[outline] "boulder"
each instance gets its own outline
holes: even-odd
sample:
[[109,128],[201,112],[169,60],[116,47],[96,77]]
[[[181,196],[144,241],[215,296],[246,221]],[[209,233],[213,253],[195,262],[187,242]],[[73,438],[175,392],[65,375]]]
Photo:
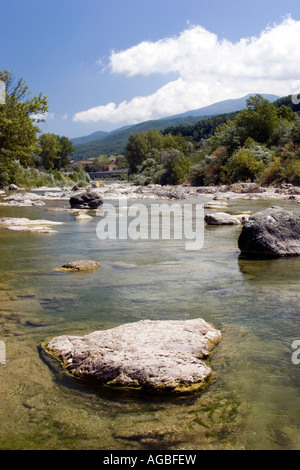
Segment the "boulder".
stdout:
[[0,225],[4,226],[7,229],[14,231],[29,231],[41,233],[56,233],[56,231],[51,228],[54,225],[61,225],[63,222],[58,222],[41,219],[32,220],[27,218],[20,218],[0,217]]
[[12,185],[11,183],[8,187],[8,190],[13,191],[21,189],[16,185],[12,183]]
[[57,269],[57,270],[68,271],[93,271],[99,268],[101,266],[98,262],[90,260],[77,260],[79,261],[75,261],[67,263],[58,268]]
[[257,193],[264,192],[264,189],[260,187],[255,183],[235,183],[231,185],[231,186],[230,190],[236,193]]
[[210,201],[205,204],[204,205],[204,209],[223,209],[228,207],[228,203],[225,201],[218,201],[212,200],[214,201]]
[[279,207],[274,207],[263,211],[259,212],[250,216],[249,220],[243,226],[238,242],[239,249],[243,255],[254,256],[288,256],[300,254],[300,217],[299,213],[284,210]]
[[103,204],[103,200],[101,196],[95,192],[91,191],[86,191],[86,192],[75,195],[71,197],[69,201],[71,208],[84,209],[96,209],[101,205]]
[[89,215],[85,212],[86,211],[80,210],[76,217],[76,220],[79,221],[88,220],[92,220],[93,218],[93,217]]
[[241,220],[235,216],[233,216],[227,213],[223,212],[215,212],[217,213],[212,213],[205,215],[205,222],[209,225],[236,225],[241,224]]
[[41,196],[38,195],[34,193],[16,193],[6,197],[1,201],[1,205],[11,206],[22,207],[39,206],[43,206],[46,204],[41,200]]
[[108,330],[94,332],[84,336],[70,336],[66,335],[54,338],[46,344],[45,350],[61,360],[68,372],[83,382],[114,387],[121,387],[158,392],[189,392],[203,388],[211,374],[211,370],[203,360],[209,357],[211,348],[221,340],[221,332],[201,319],[193,319],[184,321],[156,321],[144,320],[119,326]]

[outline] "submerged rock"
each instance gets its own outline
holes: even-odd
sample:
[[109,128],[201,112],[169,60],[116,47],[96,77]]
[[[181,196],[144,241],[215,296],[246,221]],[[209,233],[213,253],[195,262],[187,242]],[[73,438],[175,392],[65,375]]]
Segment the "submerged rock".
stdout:
[[221,333],[212,326],[201,319],[194,319],[183,321],[154,321],[144,320],[119,326],[109,330],[99,331],[83,336],[62,336],[54,338],[45,346],[45,350],[49,352],[62,361],[68,372],[78,379],[98,385],[115,386],[153,391],[184,392],[194,391],[203,387],[211,374],[211,369],[201,360],[207,358],[211,348],[221,340]]
[[88,215],[85,211],[81,210],[80,210],[76,217],[77,222],[78,221],[87,220],[92,220],[93,218],[92,216]]
[[80,209],[96,209],[101,205],[103,204],[103,200],[101,196],[97,193],[92,191],[86,191],[86,192],[75,195],[71,197],[69,201],[71,208]]
[[238,241],[238,245],[243,255],[253,256],[283,256],[300,255],[300,215],[294,212],[284,210],[279,207],[265,210],[252,215],[244,225]]
[[204,205],[204,209],[223,209],[228,207],[228,203],[226,201],[222,200],[222,201],[217,200],[214,200],[210,201],[205,204]]
[[57,269],[57,270],[68,271],[86,271],[95,270],[99,268],[100,267],[100,263],[90,260],[77,260],[79,261],[75,261],[67,263],[58,268]]

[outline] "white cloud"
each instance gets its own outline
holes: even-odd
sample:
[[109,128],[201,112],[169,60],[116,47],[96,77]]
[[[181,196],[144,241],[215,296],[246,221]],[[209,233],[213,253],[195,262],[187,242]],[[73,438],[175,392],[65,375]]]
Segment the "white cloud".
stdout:
[[123,51],[111,53],[108,68],[111,73],[132,77],[137,75],[148,76],[155,73],[166,74],[172,72],[178,74],[178,79],[171,81],[151,95],[145,96],[138,96],[129,101],[124,101],[119,104],[113,103],[98,106],[75,114],[74,121],[102,121],[135,123],[179,113],[198,108],[224,99],[241,97],[249,93],[266,93],[277,94],[281,96],[299,92],[300,88],[299,70],[300,52],[298,45],[300,41],[300,22],[288,17],[280,24],[269,26],[257,37],[243,38],[235,44],[227,40],[220,40],[217,35],[199,26],[191,26],[176,37],[163,39],[155,42],[145,41]]
[[30,115],[30,119],[32,119],[34,121],[42,120],[46,121],[49,120],[54,119],[54,113],[51,113],[48,112],[44,113],[37,113]]

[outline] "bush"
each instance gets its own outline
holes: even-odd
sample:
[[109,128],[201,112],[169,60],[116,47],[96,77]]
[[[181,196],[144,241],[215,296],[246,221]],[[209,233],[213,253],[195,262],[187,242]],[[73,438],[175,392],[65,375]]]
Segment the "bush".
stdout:
[[187,176],[187,183],[193,186],[203,186],[204,184],[204,176],[203,165],[201,164],[197,164],[192,166]]
[[57,170],[50,171],[48,172],[29,167],[25,168],[21,165],[19,161],[13,161],[4,168],[4,165],[0,165],[0,186],[6,186],[13,183],[20,187],[31,188],[45,186],[51,187],[65,185],[71,185],[75,181],[78,185],[78,182],[82,181],[82,185],[87,185],[89,177],[84,171],[74,172],[75,174],[75,180],[72,177],[74,174],[69,176]]
[[227,163],[224,167],[224,175],[225,183],[230,184],[238,182],[254,181],[264,170],[264,165],[262,161],[256,159],[253,153],[250,149],[245,148],[241,148],[234,153],[229,159]]

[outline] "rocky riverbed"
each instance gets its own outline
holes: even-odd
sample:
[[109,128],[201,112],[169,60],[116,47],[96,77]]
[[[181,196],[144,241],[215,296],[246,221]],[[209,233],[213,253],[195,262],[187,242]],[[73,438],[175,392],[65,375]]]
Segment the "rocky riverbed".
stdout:
[[[285,200],[290,199],[300,201],[300,188],[289,184],[285,184],[278,188],[272,187],[264,188],[259,186],[254,183],[241,183],[228,186],[219,186],[193,187],[185,185],[169,186],[152,185],[144,186],[137,186],[127,183],[112,183],[100,187],[88,188],[104,200],[115,200],[120,198],[137,199],[156,199],[177,200],[191,198],[203,197],[204,196],[218,202],[221,207],[221,201],[240,199],[249,200]],[[33,189],[29,192],[18,191],[8,195],[5,192],[1,194],[0,205],[11,206],[32,206],[43,205],[45,201],[54,200],[58,200],[69,201],[72,197],[81,195],[86,192],[86,189],[76,189],[69,187],[61,188],[41,188]]]

